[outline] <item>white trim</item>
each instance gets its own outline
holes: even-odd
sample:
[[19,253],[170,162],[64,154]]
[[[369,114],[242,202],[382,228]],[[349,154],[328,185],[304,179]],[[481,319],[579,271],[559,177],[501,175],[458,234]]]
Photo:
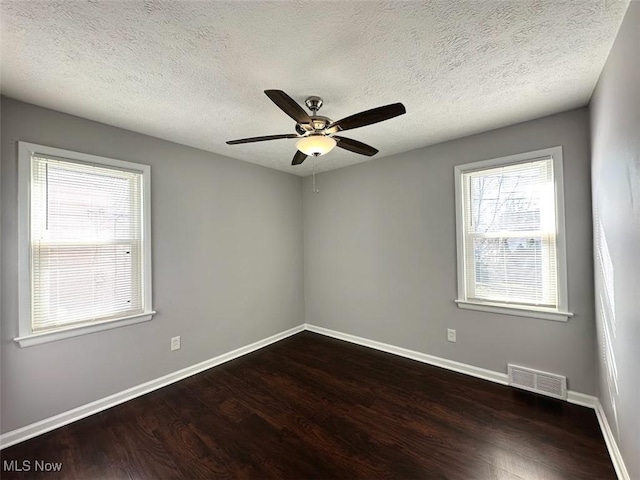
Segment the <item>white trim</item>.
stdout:
[[340,332],[308,324],[306,324],[306,330],[349,342],[389,353],[453,371],[490,381],[504,385],[508,385],[508,378],[506,373],[501,373],[470,365],[395,346]]
[[610,457],[619,480],[632,480],[628,472],[614,435],[611,429],[601,403],[599,399],[596,399],[595,410]]
[[594,409],[595,410],[598,399],[597,397],[590,395],[568,390],[567,393],[567,402],[570,403]]
[[454,166],[454,185],[455,207],[456,231],[457,272],[457,296],[458,300],[466,300],[467,296],[466,291],[465,262],[464,260],[466,256],[465,249],[464,234],[465,230],[464,219],[464,210],[469,207],[464,204],[464,189],[462,171],[462,166]]
[[0,450],[76,421],[140,396],[216,366],[247,354],[305,330],[305,325],[300,325],[251,344],[220,355],[202,362],[109,396],[12,431],[0,435]]
[[558,272],[557,284],[558,306],[558,312],[569,312],[568,291],[568,277],[567,258],[566,235],[565,208],[564,183],[563,166],[563,153],[561,145],[548,149],[553,159],[553,170],[555,194],[556,212],[556,251],[557,253],[556,264]]
[[31,282],[30,215],[31,181],[31,155],[36,145],[19,142],[18,147],[18,246],[19,253],[18,292],[18,331],[20,337],[31,334]]
[[473,310],[518,316],[565,322],[574,314],[570,312],[563,312],[547,309],[537,309],[534,307],[525,307],[517,305],[486,303],[475,302],[463,300],[454,300],[460,309],[464,309]]
[[[404,357],[460,373],[490,381],[503,385],[508,386],[508,374],[490,370],[459,362],[403,348],[332,330],[316,326],[310,324],[306,324],[306,330],[334,338]],[[598,401],[597,397],[569,390],[568,389],[566,402],[595,409]]]
[[[489,370],[387,344],[309,324],[304,324],[197,364],[68,411],[0,435],[0,450],[97,413],[216,366],[252,352],[305,330],[389,353],[503,385],[508,385],[508,374]],[[568,390],[566,402],[594,409],[613,464],[619,480],[630,480],[627,470],[599,399],[593,396]]]
[[[569,313],[566,243],[566,233],[564,205],[563,157],[562,146],[557,146],[534,151],[454,166],[457,261],[457,281],[458,293],[456,302],[459,308],[529,317],[540,318],[548,320],[566,321],[573,315]],[[498,166],[510,165],[537,160],[550,157],[553,161],[553,170],[556,216],[556,237],[557,293],[558,311],[540,313],[535,309],[522,308],[517,310],[513,305],[496,302],[487,302],[492,304],[490,308],[481,303],[468,300],[468,296],[465,272],[464,212],[465,208],[464,199],[463,173],[482,170]]]
[[[118,168],[124,171],[141,172],[146,173],[151,170],[149,165],[136,163],[117,159],[63,149],[27,142],[19,141],[19,156],[28,154],[30,160],[31,154],[41,155],[47,158],[53,158],[61,160],[69,160],[101,166],[109,166]],[[24,147],[21,153],[20,147]]]
[[149,321],[156,312],[152,311],[116,319],[70,327],[57,330],[31,334],[14,338],[14,340],[22,348],[31,346],[60,340],[73,337],[139,323]]
[[[375,341],[309,324],[305,324],[305,329],[309,331],[400,356],[486,380],[503,385],[508,385],[508,374],[497,372],[442,358]],[[568,390],[566,402],[594,409],[613,464],[619,480],[631,480],[616,442],[599,399],[595,396]]]
[[[154,312],[152,306],[152,263],[151,240],[151,167],[147,165],[61,149],[27,142],[18,141],[18,229],[19,245],[18,326],[19,336],[14,339],[21,347],[25,347],[138,323],[150,320]],[[143,261],[142,266],[143,314],[116,318],[108,321],[67,326],[55,331],[43,333],[32,332],[31,317],[31,227],[30,223],[31,193],[31,164],[33,155],[41,155],[47,158],[54,158],[72,162],[117,168],[121,170],[140,173],[142,177],[141,193],[142,199],[141,209]]]

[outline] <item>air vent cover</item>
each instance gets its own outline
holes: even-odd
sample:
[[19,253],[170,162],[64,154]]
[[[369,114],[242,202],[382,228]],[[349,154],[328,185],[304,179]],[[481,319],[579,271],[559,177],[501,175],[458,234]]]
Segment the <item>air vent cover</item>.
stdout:
[[566,400],[567,396],[566,387],[566,377],[550,373],[509,364],[508,371],[509,385],[518,388],[556,398]]

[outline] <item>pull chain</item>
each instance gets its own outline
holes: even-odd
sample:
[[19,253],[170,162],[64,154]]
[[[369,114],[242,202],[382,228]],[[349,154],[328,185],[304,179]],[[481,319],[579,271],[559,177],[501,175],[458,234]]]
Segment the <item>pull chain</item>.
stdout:
[[319,193],[319,191],[316,187],[316,177],[317,161],[317,157],[313,157],[314,166],[313,164],[312,183],[312,191],[314,195],[315,195]]

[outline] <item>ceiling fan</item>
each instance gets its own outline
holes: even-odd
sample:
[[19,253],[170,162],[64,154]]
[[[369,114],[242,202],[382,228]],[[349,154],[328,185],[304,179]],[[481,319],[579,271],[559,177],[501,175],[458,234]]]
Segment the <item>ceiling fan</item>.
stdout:
[[365,111],[349,116],[335,122],[327,117],[316,115],[323,104],[322,98],[315,96],[310,96],[305,100],[305,104],[312,113],[311,116],[294,100],[284,92],[280,90],[265,90],[264,92],[279,108],[296,121],[295,129],[297,133],[254,137],[228,141],[225,143],[232,145],[282,139],[295,138],[299,139],[296,145],[297,151],[292,160],[292,165],[298,165],[303,163],[307,156],[318,156],[326,154],[336,146],[361,155],[372,156],[378,153],[377,149],[356,140],[336,135],[336,133],[377,123],[407,113],[403,103],[395,103]]

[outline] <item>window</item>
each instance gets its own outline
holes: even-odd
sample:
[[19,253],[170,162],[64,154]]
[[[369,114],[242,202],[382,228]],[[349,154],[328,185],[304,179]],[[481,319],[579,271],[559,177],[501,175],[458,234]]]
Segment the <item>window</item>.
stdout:
[[22,347],[149,320],[153,313],[151,306],[150,223],[150,166],[141,165],[37,145],[19,142],[20,274],[20,335],[16,340]]
[[456,179],[457,246],[458,250],[458,306],[462,308],[565,321],[572,315],[568,311],[567,298],[562,179],[562,147],[548,149],[455,167]]

